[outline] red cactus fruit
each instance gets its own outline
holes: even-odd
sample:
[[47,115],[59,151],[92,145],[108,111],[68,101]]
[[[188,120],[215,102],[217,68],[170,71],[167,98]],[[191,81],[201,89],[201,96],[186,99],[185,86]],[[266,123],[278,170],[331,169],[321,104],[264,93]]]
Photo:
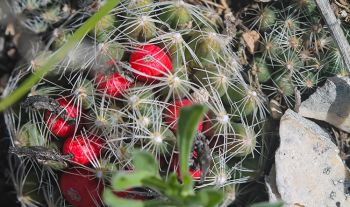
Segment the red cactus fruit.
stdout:
[[[199,180],[201,177],[201,173],[203,172],[199,169],[194,169],[190,168],[189,171],[189,172],[191,176],[194,180]],[[181,168],[177,167],[176,172],[178,177],[181,178],[181,174],[180,169]]]
[[60,180],[60,189],[65,199],[71,204],[75,207],[96,207],[102,205],[101,196],[102,192],[104,188],[103,184],[97,179],[93,177],[93,173],[86,170],[80,169],[73,169],[62,173]]
[[148,44],[143,46],[139,49],[133,52],[130,57],[130,64],[132,68],[139,72],[133,72],[134,76],[141,81],[153,81],[152,77],[160,77],[172,71],[172,63],[170,59],[166,53],[159,47],[151,44]]
[[114,97],[119,97],[121,94],[122,93],[132,85],[132,82],[125,78],[119,73],[114,73],[116,74],[108,75],[98,75],[96,79],[97,87],[97,89],[101,91],[102,92],[106,92],[107,95]]
[[[166,124],[170,125],[172,130],[175,131],[177,126],[177,124],[176,123],[179,117],[181,108],[185,106],[189,106],[193,104],[192,103],[190,100],[186,99],[181,99],[183,100],[176,100],[174,104],[169,106],[168,107],[164,114],[165,122]],[[199,132],[202,132],[203,128],[203,121],[201,121],[198,126],[198,128],[197,128]]]
[[67,99],[63,98],[58,98],[57,101],[62,109],[62,111],[58,114],[54,114],[53,112],[47,111],[45,113],[44,120],[48,127],[51,132],[56,136],[61,138],[65,138],[69,136],[73,135],[76,128],[76,124],[75,119],[78,115],[78,109],[68,102]]
[[103,141],[100,137],[99,137],[92,135],[87,136],[87,137],[80,135],[79,136],[71,137],[66,140],[63,147],[63,153],[67,155],[68,154],[72,154],[73,156],[70,160],[78,164],[85,165],[89,164],[92,159],[100,157]]
[[201,178],[201,173],[203,172],[199,169],[190,169],[189,172],[190,170],[190,174],[193,179],[198,180]]

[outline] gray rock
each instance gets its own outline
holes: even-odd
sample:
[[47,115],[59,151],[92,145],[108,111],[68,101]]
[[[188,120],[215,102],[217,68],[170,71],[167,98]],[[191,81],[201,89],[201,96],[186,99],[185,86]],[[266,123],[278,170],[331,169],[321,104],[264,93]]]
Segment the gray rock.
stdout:
[[339,150],[334,143],[332,143],[330,135],[315,123],[302,117],[289,109],[281,119],[280,128],[280,146],[275,155],[276,183],[278,194],[270,195],[270,197],[278,195],[286,204],[286,206],[303,206],[307,207],[332,206],[350,206],[350,200],[347,189],[349,177],[349,173],[338,154]]
[[276,172],[275,165],[273,165],[270,172],[268,176],[265,176],[265,183],[267,191],[269,195],[269,201],[272,202],[276,202],[280,200],[281,200],[281,196],[278,191],[276,181]]
[[328,79],[323,87],[317,89],[315,93],[311,95],[308,99],[303,102],[300,107],[299,112],[302,116],[319,120],[325,121],[331,124],[340,129],[350,133],[350,79],[345,77],[342,78],[338,77],[333,77]]
[[5,38],[4,37],[0,37],[0,51],[2,52],[4,50],[5,46]]

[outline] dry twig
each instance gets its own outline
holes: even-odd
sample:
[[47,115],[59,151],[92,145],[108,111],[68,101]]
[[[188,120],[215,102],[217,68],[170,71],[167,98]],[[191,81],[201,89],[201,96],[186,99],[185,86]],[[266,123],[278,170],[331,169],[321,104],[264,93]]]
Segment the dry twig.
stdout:
[[316,0],[316,3],[321,13],[325,20],[327,25],[329,28],[339,50],[343,58],[343,60],[348,71],[350,71],[350,47],[344,34],[340,26],[340,24],[335,15],[332,9],[328,0]]
[[301,104],[301,96],[300,92],[297,88],[297,87],[294,88],[295,100],[295,104],[294,111],[298,113],[299,113],[299,111]]

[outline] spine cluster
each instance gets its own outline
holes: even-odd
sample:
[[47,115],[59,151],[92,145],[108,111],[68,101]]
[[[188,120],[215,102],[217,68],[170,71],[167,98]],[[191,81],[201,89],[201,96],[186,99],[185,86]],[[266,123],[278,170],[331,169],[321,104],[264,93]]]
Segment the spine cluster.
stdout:
[[[249,54],[249,71],[259,82],[265,93],[290,107],[294,105],[295,88],[303,95],[308,95],[327,77],[336,75],[339,76],[345,76],[349,75],[346,69],[339,51],[322,17],[317,9],[315,1],[311,0],[294,0],[292,1],[283,1],[271,3],[250,5],[242,16],[245,26],[252,30],[257,31],[259,35],[259,39],[256,43],[256,50]],[[338,10],[338,17],[343,20],[342,25],[345,33],[348,34],[348,27],[344,17],[341,16]],[[346,8],[350,5],[342,5]]]
[[[143,150],[152,153],[159,162],[159,173],[166,178],[171,172],[179,173],[176,128],[181,107],[199,103],[210,109],[197,128],[201,143],[209,147],[210,151],[200,152],[195,146],[190,161],[190,172],[196,183],[196,188],[213,187],[225,192],[226,200],[234,200],[238,185],[261,176],[266,159],[266,138],[265,123],[268,113],[268,100],[274,99],[288,107],[293,106],[295,92],[300,91],[302,95],[310,93],[325,77],[333,75],[348,75],[338,51],[312,0],[298,0],[259,4],[251,4],[236,18],[242,20],[243,32],[239,31],[235,37],[227,34],[227,23],[214,5],[205,3],[189,3],[183,0],[165,1],[139,0],[123,0],[111,13],[103,17],[81,42],[57,65],[35,85],[21,103],[10,108],[4,115],[16,157],[11,158],[12,179],[15,184],[18,199],[22,206],[64,206],[70,204],[74,206],[102,206],[101,191],[110,184],[111,176],[118,172],[132,171],[134,167],[131,161],[131,155],[134,150]],[[15,0],[13,4],[14,11],[28,28],[44,37],[46,49],[36,53],[33,60],[17,69],[11,77],[4,94],[10,94],[29,75],[39,68],[45,60],[64,44],[78,27],[104,3],[99,1],[86,1],[84,5],[68,1],[34,0]],[[145,196],[146,189],[130,189],[130,192],[116,192],[116,196],[145,200],[153,196]],[[259,35],[254,51],[241,41],[243,33],[254,31]],[[203,170],[201,165],[202,153],[209,155],[209,169]],[[82,182],[88,190],[73,182]]]

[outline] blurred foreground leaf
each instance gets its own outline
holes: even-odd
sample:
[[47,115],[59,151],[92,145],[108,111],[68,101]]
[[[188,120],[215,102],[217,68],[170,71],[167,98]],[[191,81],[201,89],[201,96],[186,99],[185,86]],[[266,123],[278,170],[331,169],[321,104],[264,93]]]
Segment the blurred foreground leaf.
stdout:
[[2,100],[0,102],[0,112],[4,110],[18,101],[31,90],[32,87],[48,72],[56,65],[65,58],[65,57],[72,49],[78,45],[80,41],[84,38],[87,33],[93,29],[100,19],[107,15],[119,2],[119,0],[107,0],[102,7],[100,7],[99,11],[92,16],[68,38],[67,42],[59,49],[44,62],[43,66],[34,71],[16,90]]
[[177,133],[178,145],[180,153],[180,164],[181,176],[185,176],[189,174],[189,169],[188,162],[194,139],[194,137],[197,131],[197,128],[207,109],[201,105],[191,105],[193,106],[183,107],[180,112],[180,116],[177,125]]

